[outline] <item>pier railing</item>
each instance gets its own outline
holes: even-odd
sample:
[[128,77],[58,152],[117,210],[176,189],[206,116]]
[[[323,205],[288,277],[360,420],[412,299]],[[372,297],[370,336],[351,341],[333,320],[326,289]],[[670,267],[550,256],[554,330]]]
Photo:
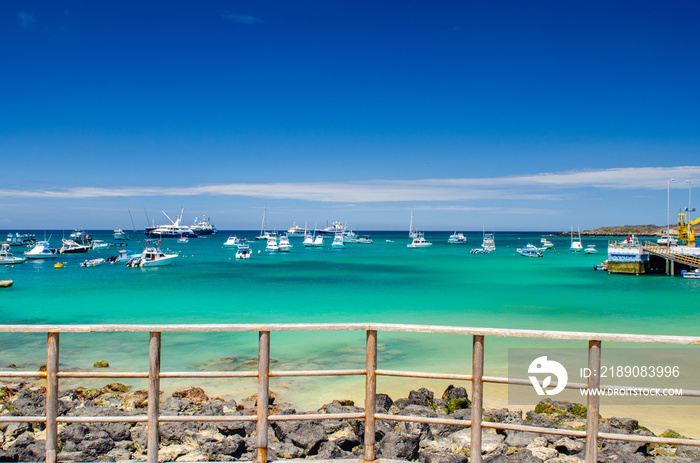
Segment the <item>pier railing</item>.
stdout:
[[[677,445],[700,446],[699,439],[681,439],[599,432],[599,395],[587,394],[587,417],[585,431],[482,421],[484,383],[531,385],[529,381],[499,377],[484,376],[485,337],[504,337],[577,341],[587,342],[589,376],[587,384],[567,384],[569,388],[599,390],[602,342],[690,345],[700,346],[700,337],[663,336],[579,332],[568,332],[368,323],[345,324],[177,325],[0,325],[0,333],[47,333],[47,363],[45,372],[0,371],[0,378],[46,378],[46,404],[44,416],[16,416],[0,415],[0,422],[29,422],[44,423],[46,427],[46,463],[56,463],[58,454],[58,423],[147,422],[147,462],[154,463],[158,461],[159,442],[158,427],[160,423],[192,421],[207,422],[255,421],[257,425],[256,463],[267,462],[268,440],[268,423],[275,421],[364,419],[365,429],[363,462],[380,462],[375,453],[375,424],[377,420],[413,422],[471,427],[470,462],[481,463],[482,429],[488,428],[567,436],[586,439],[586,463],[597,462],[598,439]],[[258,371],[161,372],[161,341],[163,333],[177,332],[258,332]],[[340,370],[278,371],[270,370],[270,337],[273,332],[301,332],[326,331],[366,331],[366,368]],[[258,377],[257,416],[161,415],[159,407],[160,380],[166,378],[237,378]],[[378,369],[377,343],[380,332],[429,333],[472,336],[472,369],[464,374],[448,374]],[[386,376],[463,381],[471,383],[471,420],[465,420],[376,413],[377,376]],[[269,413],[269,378],[277,377],[344,376],[365,375],[365,410],[358,413],[287,415]],[[63,371],[59,370],[59,342],[61,333],[113,333],[117,332],[149,332],[149,372],[83,372]],[[58,416],[59,382],[60,378],[148,378],[148,404],[147,415],[108,417]],[[684,391],[683,396],[700,397],[700,391]]]

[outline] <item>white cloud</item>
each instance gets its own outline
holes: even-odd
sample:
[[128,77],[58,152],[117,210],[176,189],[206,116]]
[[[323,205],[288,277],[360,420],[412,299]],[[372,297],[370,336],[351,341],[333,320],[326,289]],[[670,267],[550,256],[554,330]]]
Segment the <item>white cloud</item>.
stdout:
[[[441,202],[488,199],[493,200],[512,200],[557,201],[564,199],[563,192],[567,190],[590,189],[642,190],[665,189],[669,178],[692,179],[700,177],[700,166],[681,166],[675,167],[618,168],[599,170],[586,170],[508,177],[398,180],[377,180],[334,182],[305,182],[243,183],[198,185],[186,187],[141,187],[129,186],[105,188],[99,187],[80,187],[58,190],[26,190],[12,189],[0,190],[2,197],[29,198],[90,198],[164,196],[241,196],[272,199],[293,199],[318,202],[343,203],[412,202]],[[675,188],[685,188],[682,182],[676,181]],[[572,190],[567,195],[576,194]]]

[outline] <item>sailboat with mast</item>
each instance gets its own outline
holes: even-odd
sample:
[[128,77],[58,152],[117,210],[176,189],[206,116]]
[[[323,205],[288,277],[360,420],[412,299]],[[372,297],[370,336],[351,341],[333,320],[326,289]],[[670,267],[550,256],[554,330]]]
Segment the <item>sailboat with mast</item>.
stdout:
[[413,208],[411,208],[411,212],[409,228],[409,237],[413,239],[417,238],[418,237],[418,233],[413,229]]
[[265,240],[267,241],[272,238],[277,239],[276,233],[274,232],[270,232],[266,231],[266,205],[264,208],[260,235],[255,237],[256,240]]
[[573,252],[580,252],[584,249],[583,248],[581,241],[580,233],[580,229],[577,227],[578,234],[578,238],[574,238],[573,229],[573,225],[571,228],[571,242],[570,251]]

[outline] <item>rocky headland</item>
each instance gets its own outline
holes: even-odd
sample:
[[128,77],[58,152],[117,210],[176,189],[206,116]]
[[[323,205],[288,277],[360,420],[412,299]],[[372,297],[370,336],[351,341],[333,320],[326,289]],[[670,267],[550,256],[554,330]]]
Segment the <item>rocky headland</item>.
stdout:
[[[256,422],[167,422],[160,425],[160,461],[231,461],[255,459]],[[273,421],[268,430],[269,459],[336,459],[361,457],[364,432],[364,420]],[[377,421],[376,448],[379,457],[429,463],[456,463],[469,461],[470,429],[459,426]],[[146,456],[147,426],[143,423],[124,423],[66,424],[59,424],[60,461],[144,461]],[[484,462],[565,463],[581,463],[585,454],[585,440],[526,432],[485,429],[482,446]],[[146,414],[148,393],[112,382],[101,389],[80,388],[62,391],[59,398],[59,416],[129,416]],[[377,396],[377,413],[384,413],[470,420],[470,400],[464,388],[449,386],[439,398],[425,388],[410,392],[408,397],[394,400],[384,393]],[[508,423],[554,428],[585,429],[586,408],[582,405],[545,399],[531,411],[492,409],[484,411],[484,421]],[[661,463],[687,463],[700,461],[700,448],[692,447],[600,440],[599,462],[634,463],[651,461]],[[255,395],[240,401],[209,398],[202,389],[194,387],[174,393],[160,402],[161,415],[256,415]],[[0,423],[0,461],[43,461],[45,452],[45,429],[43,423]],[[0,387],[0,415],[25,416],[41,416],[45,414],[45,390],[23,384],[7,384]],[[633,418],[612,417],[600,420],[600,432],[654,436]],[[354,413],[364,410],[350,401],[335,400],[312,413]],[[273,393],[270,402],[270,414],[302,414],[275,400]],[[669,430],[660,435],[664,437],[683,437]]]

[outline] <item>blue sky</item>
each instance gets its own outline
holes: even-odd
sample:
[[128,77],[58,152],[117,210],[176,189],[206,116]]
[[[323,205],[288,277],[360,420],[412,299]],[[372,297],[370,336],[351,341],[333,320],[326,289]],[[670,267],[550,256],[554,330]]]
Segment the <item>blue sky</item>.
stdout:
[[700,5],[695,2],[497,1],[489,2],[241,1],[99,2],[5,1],[0,4],[0,59],[3,83],[0,104],[0,158],[4,170],[0,184],[0,229],[131,228],[130,209],[139,228],[146,225],[144,212],[161,223],[184,207],[186,224],[205,213],[220,229],[257,229],[266,204],[269,226],[277,228],[339,220],[356,229],[407,229],[412,207],[418,230],[563,230],[625,224],[666,223],[668,178],[675,178],[670,191],[671,217],[688,203],[688,185],[700,185],[700,27]]

